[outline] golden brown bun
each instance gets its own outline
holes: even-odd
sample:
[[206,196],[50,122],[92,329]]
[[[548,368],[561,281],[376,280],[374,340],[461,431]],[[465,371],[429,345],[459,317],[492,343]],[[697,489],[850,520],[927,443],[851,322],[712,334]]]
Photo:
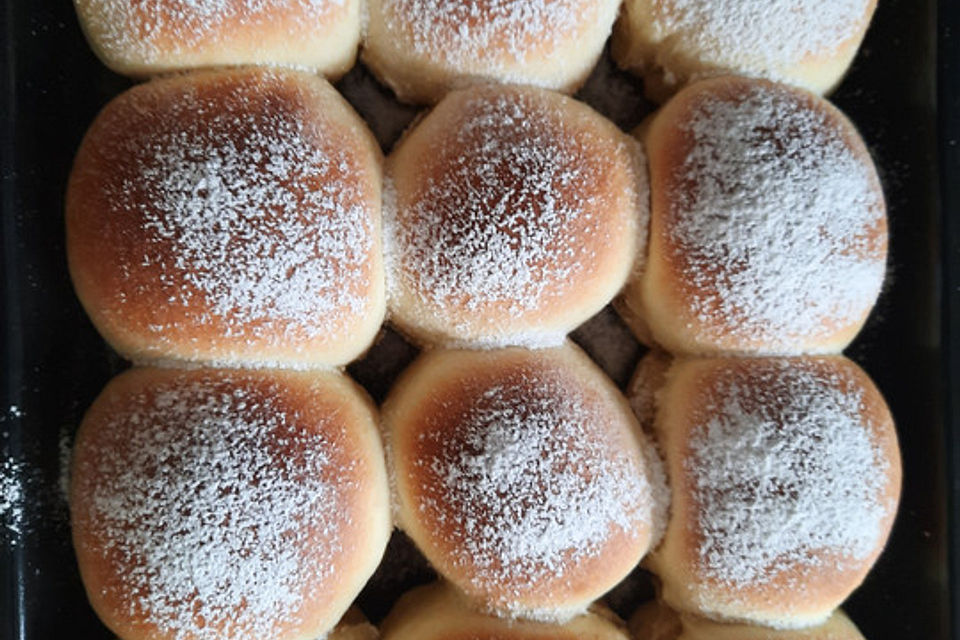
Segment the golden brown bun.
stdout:
[[436,104],[447,92],[472,84],[487,82],[516,83],[572,92],[584,82],[599,58],[619,9],[618,0],[556,0],[549,2],[530,2],[526,0],[438,0],[427,2],[415,0],[370,0],[367,5],[369,16],[362,54],[363,60],[381,80],[390,86],[402,101]]
[[837,610],[821,625],[803,630],[776,630],[763,627],[721,623],[686,614],[678,614],[659,602],[651,602],[642,606],[629,621],[631,636],[634,640],[864,640],[862,634],[843,612]]
[[887,223],[882,189],[871,158],[853,125],[832,105],[808,92],[764,81],[727,77],[696,83],[680,93],[657,113],[645,136],[650,169],[651,201],[650,240],[645,270],[628,284],[621,302],[627,322],[640,317],[637,333],[675,354],[785,355],[840,352],[858,333],[878,297],[884,277],[887,248]]
[[93,50],[106,65],[118,73],[139,77],[189,69],[256,64],[292,66],[315,71],[332,78],[340,76],[353,66],[360,37],[360,1],[355,0],[203,0],[188,2],[180,0],[153,0],[149,2],[135,2],[131,0],[74,0],[81,25]]
[[453,346],[558,345],[568,332],[601,310],[623,286],[638,251],[645,243],[648,211],[645,165],[639,145],[586,105],[550,91],[514,86],[480,85],[450,94],[402,140],[387,160],[384,214],[388,250],[389,294],[392,319],[417,341]]
[[360,610],[352,605],[337,625],[326,638],[325,640],[379,640],[380,636],[379,632],[376,627],[369,622]]
[[656,404],[655,435],[666,465],[671,492],[671,514],[663,541],[647,558],[648,567],[660,577],[664,601],[676,609],[709,617],[791,628],[820,624],[862,582],[887,540],[899,500],[901,473],[899,450],[890,412],[871,380],[859,367],[841,356],[778,359],[679,359],[665,372],[665,385],[654,394]]
[[310,640],[331,630],[378,565],[391,529],[388,485],[373,405],[349,379],[336,373],[150,369],[131,370],[110,382],[88,412],[80,428],[73,453],[70,501],[73,542],[87,595],[101,620],[123,640],[185,640],[270,638],[276,640]]
[[384,640],[629,640],[623,624],[607,611],[599,609],[580,615],[561,625],[542,622],[504,620],[477,612],[464,597],[442,582],[409,591],[400,599],[382,625]]
[[724,2],[720,0],[626,0],[614,31],[612,52],[619,65],[643,75],[647,94],[655,100],[662,101],[691,81],[727,74],[766,78],[798,86],[820,94],[831,91],[841,80],[860,46],[876,6],[876,0],[774,0],[770,2]]
[[555,621],[575,615],[625,577],[657,539],[666,504],[660,465],[619,391],[579,349],[569,343],[561,348],[532,351],[518,348],[493,351],[438,351],[421,356],[399,380],[382,409],[398,522],[440,573],[483,608],[508,616]]
[[343,364],[360,354],[376,336],[385,312],[380,220],[381,154],[366,126],[328,83],[312,75],[289,71],[247,69],[199,73],[154,81],[135,87],[109,103],[91,126],[78,153],[68,187],[66,211],[68,261],[77,294],[98,330],[122,355],[135,361],[192,360],[213,363],[302,367]]

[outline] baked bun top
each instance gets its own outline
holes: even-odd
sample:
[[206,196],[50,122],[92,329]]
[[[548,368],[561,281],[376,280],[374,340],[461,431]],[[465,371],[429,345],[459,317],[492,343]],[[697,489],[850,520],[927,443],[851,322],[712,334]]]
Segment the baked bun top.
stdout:
[[363,59],[372,70],[392,87],[401,100],[434,104],[449,91],[479,82],[500,82],[526,84],[571,92],[583,83],[599,58],[617,14],[619,2],[614,0],[369,0],[369,22],[364,38]]
[[484,608],[504,615],[553,621],[577,614],[625,577],[658,538],[665,513],[664,491],[659,460],[645,440],[623,397],[584,354],[569,344],[560,349],[432,352],[418,359],[399,381],[383,408],[391,471],[395,482],[398,522],[440,573]]
[[609,612],[597,606],[561,625],[534,621],[504,620],[476,611],[463,596],[443,582],[414,589],[401,597],[382,626],[384,640],[629,640],[624,625]]
[[137,86],[108,103],[91,127],[79,151],[69,183],[66,209],[69,264],[77,293],[98,329],[122,354],[136,360],[186,359],[235,364],[325,365],[346,363],[368,346],[382,322],[385,306],[380,229],[381,152],[364,124],[328,83],[306,73],[252,68],[172,77]]
[[668,83],[694,81],[722,73],[765,78],[804,87],[820,94],[832,89],[847,67],[863,37],[876,7],[876,0],[779,0],[728,2],[719,0],[627,0],[627,13],[649,49],[645,66],[661,66]]
[[360,35],[359,1],[351,0],[155,0],[148,2],[129,0],[73,0],[83,27],[92,47],[108,66],[118,72],[139,76],[193,68],[248,64],[294,65],[332,75],[343,74],[352,65]]
[[629,622],[631,637],[637,640],[864,640],[863,635],[842,611],[836,611],[822,624],[807,629],[787,630],[776,630],[763,627],[721,623],[698,617],[674,612],[660,602],[649,602],[639,608]]
[[647,218],[646,176],[639,146],[588,106],[553,92],[525,87],[482,85],[451,93],[403,139],[388,158],[384,213],[388,244],[391,318],[403,329],[422,341],[453,345],[558,345],[567,333],[606,305],[626,280],[638,249],[645,243]]
[[671,486],[671,514],[663,544],[649,556],[649,567],[662,578],[664,600],[675,608],[720,618],[750,620],[777,627],[798,627],[822,622],[862,580],[886,543],[898,503],[901,480],[900,456],[892,419],[883,399],[864,371],[843,357],[808,357],[787,359],[733,359],[677,360],[666,373],[666,385],[656,393],[657,410],[654,427]]
[[775,75],[782,69],[792,67],[809,57],[815,57],[836,49],[851,39],[859,39],[875,8],[876,0],[774,0],[761,3],[753,2],[726,3],[720,0],[669,0],[661,4],[663,27],[677,42],[674,46],[698,51],[723,68],[769,71]]
[[645,136],[650,162],[652,197],[650,247],[640,310],[656,342],[674,353],[712,353],[727,352],[765,354],[828,353],[841,351],[859,331],[879,294],[886,268],[887,226],[882,189],[872,160],[852,124],[832,105],[808,92],[768,82],[729,77],[700,82],[681,92],[656,115]]
[[527,0],[483,0],[471,3],[460,0],[436,0],[429,2],[414,0],[379,0],[388,32],[406,46],[427,59],[442,59],[454,66],[492,65],[496,67],[543,59],[562,45],[570,42],[599,11],[601,4],[595,0],[554,0],[534,2]]
[[73,454],[70,500],[73,539],[88,598],[105,624],[124,640],[213,640],[265,638],[300,640],[329,632],[376,568],[390,532],[389,493],[373,408],[354,384],[340,374],[210,370],[133,369],[112,381],[89,410],[79,430]]

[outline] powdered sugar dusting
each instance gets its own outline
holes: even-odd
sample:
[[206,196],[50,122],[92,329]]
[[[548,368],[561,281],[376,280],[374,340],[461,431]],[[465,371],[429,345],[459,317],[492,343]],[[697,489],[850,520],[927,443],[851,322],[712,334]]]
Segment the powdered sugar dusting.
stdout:
[[350,520],[341,496],[351,485],[349,465],[333,472],[330,451],[336,449],[336,433],[328,429],[319,433],[304,430],[299,414],[280,405],[278,387],[269,395],[232,379],[196,379],[162,383],[136,399],[130,410],[102,428],[98,452],[86,451],[76,472],[90,494],[87,519],[110,557],[123,564],[123,581],[105,583],[106,596],[119,598],[129,616],[142,617],[171,637],[206,639],[274,637],[277,624],[300,624],[299,613],[333,569],[335,556],[343,544],[341,526]]
[[95,16],[93,24],[98,36],[98,41],[112,57],[126,57],[133,53],[147,63],[157,62],[169,56],[186,55],[198,49],[217,46],[229,41],[238,26],[258,25],[273,26],[280,17],[288,22],[289,36],[295,37],[328,20],[330,15],[344,5],[345,0],[156,0],[149,2],[129,0],[85,0],[86,15]]
[[[884,534],[884,523],[896,505],[885,497],[889,464],[872,434],[875,425],[863,425],[863,392],[839,373],[798,361],[775,360],[759,366],[749,384],[728,379],[717,382],[711,390],[720,401],[706,410],[711,415],[693,429],[690,436],[690,456],[684,466],[691,478],[698,508],[699,563],[705,577],[738,587],[767,584],[795,566],[805,572],[816,571],[829,553],[831,566],[860,562],[875,552]],[[802,594],[802,584],[791,585],[794,595]]]
[[810,106],[803,97],[786,88],[757,84],[736,99],[705,97],[694,108],[684,132],[692,137],[692,148],[675,171],[669,234],[678,251],[683,278],[690,283],[686,300],[689,314],[698,320],[702,339],[769,343],[774,352],[859,321],[874,304],[884,278],[886,250],[885,209],[872,164],[853,152],[832,112]]
[[426,488],[419,496],[419,509],[431,520],[440,522],[447,537],[444,547],[455,549],[454,561],[466,565],[475,587],[483,591],[502,594],[494,605],[509,612],[535,617],[538,612],[516,611],[516,599],[532,588],[543,589],[543,583],[575,579],[580,563],[605,552],[604,546],[615,532],[633,534],[650,525],[655,496],[644,465],[616,433],[620,427],[565,383],[532,373],[518,383],[527,391],[519,392],[514,384],[489,386],[473,399],[452,433],[437,425],[421,434],[421,439],[437,444],[432,453],[415,461]]
[[790,66],[798,64],[807,56],[833,52],[843,43],[858,34],[868,16],[870,0],[739,0],[733,3],[714,0],[667,0],[653,3],[661,6],[654,21],[659,38],[684,51],[695,50],[708,61],[732,69],[751,71],[774,79],[785,80]]
[[[371,272],[366,266],[373,252],[373,204],[366,204],[358,183],[364,178],[353,151],[324,138],[322,128],[294,109],[272,106],[265,108],[255,86],[238,83],[229,96],[213,98],[185,91],[182,99],[156,115],[160,125],[129,133],[122,146],[135,160],[135,169],[118,185],[111,185],[117,208],[126,215],[136,214],[146,238],[142,254],[129,257],[137,263],[122,265],[123,272],[139,277],[140,272],[154,270],[159,274],[155,281],[139,283],[118,295],[136,298],[143,287],[164,292],[169,306],[180,309],[192,325],[223,326],[228,338],[243,337],[291,344],[343,329],[349,319],[368,311]],[[162,336],[168,328],[159,322],[148,328]],[[274,77],[262,73],[265,91]]]
[[6,458],[0,462],[0,525],[6,530],[5,534],[12,534],[12,536],[0,535],[0,540],[4,540],[9,537],[12,541],[16,541],[15,535],[22,533],[24,521],[24,483],[26,475],[24,464],[13,458]]
[[521,63],[533,56],[545,56],[570,40],[584,24],[596,19],[597,8],[585,0],[482,0],[475,2],[460,0],[383,0],[385,20],[392,36],[407,40],[417,53],[433,59],[443,59],[451,64],[487,67]]
[[[624,194],[606,192],[596,186],[608,174],[631,162],[633,150],[618,140],[605,140],[582,125],[564,123],[560,106],[536,93],[521,90],[481,91],[466,100],[449,140],[432,149],[431,177],[414,186],[405,184],[402,204],[392,183],[385,188],[384,215],[392,244],[388,253],[395,285],[412,292],[428,304],[431,312],[466,335],[477,333],[483,318],[491,313],[517,320],[531,316],[568,295],[592,272],[600,258],[596,248],[621,240],[612,236],[617,224],[609,219]],[[510,333],[518,323],[506,323],[499,327],[486,327],[481,331]],[[495,342],[522,340],[523,336],[495,336]],[[562,331],[551,342],[562,340]]]

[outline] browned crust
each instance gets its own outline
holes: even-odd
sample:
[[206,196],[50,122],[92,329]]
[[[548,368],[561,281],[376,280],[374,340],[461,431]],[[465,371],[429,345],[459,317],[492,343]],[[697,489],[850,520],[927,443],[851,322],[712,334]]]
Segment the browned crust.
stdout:
[[[829,94],[839,85],[860,47],[876,8],[876,0],[870,1],[854,32],[847,39],[838,42],[831,48],[808,53],[791,66],[772,68],[753,62],[744,61],[741,65],[722,63],[695,46],[685,48],[677,47],[680,40],[676,34],[663,34],[662,23],[671,19],[664,8],[665,3],[654,0],[627,0],[614,27],[612,41],[612,55],[618,66],[644,76],[645,92],[650,99],[662,103],[690,83],[708,78],[729,75],[770,78],[804,88],[821,95]],[[755,47],[757,43],[745,42],[743,55],[749,59],[751,47]]]
[[211,17],[173,0],[160,0],[156,2],[115,2],[111,0],[74,0],[83,29],[92,48],[108,67],[120,73],[140,77],[179,70],[255,64],[275,64],[315,70],[331,78],[338,78],[353,66],[360,38],[360,4],[357,0],[327,1],[318,13],[316,3],[299,1],[271,2],[265,7],[251,12],[249,1],[233,0]]
[[442,42],[444,38],[460,43],[461,26],[491,24],[490,19],[504,4],[488,1],[461,3],[465,10],[457,17],[447,20],[443,18],[429,37],[441,33],[441,41],[429,40],[426,50],[419,50],[415,42],[422,39],[406,16],[386,9],[384,0],[370,0],[367,7],[368,15],[361,54],[363,61],[383,83],[391,87],[402,101],[435,105],[449,92],[479,83],[513,83],[537,86],[571,94],[581,87],[596,65],[617,15],[618,3],[612,0],[578,0],[576,10],[580,22],[558,38],[537,38],[535,33],[526,33],[518,23],[523,20],[507,20],[490,38],[489,45],[462,56],[462,51],[450,51]]
[[[555,143],[583,161],[572,169],[588,172],[591,181],[577,180],[576,192],[555,188],[558,206],[570,206],[576,201],[594,201],[585,214],[565,225],[557,243],[569,248],[562,264],[542,264],[537,267],[549,270],[564,266],[583,265],[583,270],[575,280],[547,280],[542,304],[516,313],[517,300],[489,301],[465,293],[440,305],[410,280],[418,265],[395,263],[391,299],[392,320],[406,333],[425,343],[458,344],[481,343],[508,344],[536,341],[545,335],[562,336],[602,308],[623,285],[638,249],[647,206],[638,193],[643,170],[634,143],[607,120],[582,103],[546,90],[514,86],[479,85],[449,94],[437,107],[402,139],[386,161],[386,173],[395,190],[396,236],[406,229],[434,223],[417,216],[412,205],[417,202],[434,202],[424,197],[431,185],[449,180],[457,162],[475,157],[475,150],[487,141],[510,146],[528,138],[534,129],[539,136],[556,129]],[[480,103],[488,104],[503,97],[525,110],[549,113],[544,122],[531,117],[524,125],[508,128],[514,139],[500,137],[509,131],[481,129],[462,146],[455,144],[466,123],[476,117]],[[517,176],[514,166],[500,165],[492,169],[507,189],[521,186],[526,176]],[[437,202],[429,207],[434,211],[457,211],[456,203]],[[507,211],[525,210],[531,203],[514,199],[507,203]],[[477,157],[476,180],[487,179],[491,167],[481,165]],[[446,255],[434,255],[434,260],[450,262]],[[525,227],[532,227],[533,218],[524,220]],[[533,207],[547,206],[538,202]]]
[[[332,578],[323,578],[318,570],[315,580],[303,582],[302,591],[307,598],[300,612],[302,622],[294,626],[278,621],[277,638],[304,640],[330,630],[375,568],[385,547],[389,531],[388,492],[380,442],[376,427],[375,408],[362,390],[348,378],[334,373],[317,373],[208,370],[185,371],[169,369],[136,368],[112,380],[89,409],[78,432],[71,463],[70,504],[73,541],[83,582],[90,602],[104,623],[125,640],[172,640],[175,636],[145,619],[131,615],[133,600],[122,598],[127,570],[139,560],[119,554],[93,518],[93,488],[115,484],[115,479],[98,472],[98,460],[127,458],[132,432],[151,427],[125,419],[135,407],[153,404],[157,390],[198,383],[210,384],[220,392],[227,393],[239,388],[281,405],[296,421],[273,433],[264,442],[278,459],[299,460],[304,454],[290,437],[299,434],[321,433],[331,441],[328,482],[341,486],[343,540],[349,541],[333,564]],[[304,548],[328,545],[328,532],[319,529],[304,536]]]
[[[700,355],[734,354],[759,355],[806,353],[839,353],[850,343],[862,327],[871,309],[866,307],[856,319],[828,318],[823,321],[821,329],[807,336],[766,341],[739,337],[731,332],[740,321],[722,312],[716,307],[694,312],[691,303],[693,299],[703,300],[713,290],[698,286],[683,275],[698,258],[675,240],[673,232],[678,216],[683,215],[681,203],[685,194],[690,194],[693,184],[679,169],[694,146],[694,138],[687,125],[693,114],[707,101],[738,101],[756,88],[788,94],[801,107],[823,115],[841,136],[852,155],[868,168],[877,202],[884,207],[883,191],[868,150],[856,129],[846,116],[828,102],[809,92],[763,80],[731,77],[721,77],[695,83],[680,92],[657,113],[643,137],[649,160],[651,193],[650,241],[647,268],[641,279],[630,282],[625,293],[629,310],[641,318],[640,327],[648,326],[656,343],[674,353]],[[884,260],[887,252],[888,236],[886,216],[882,215],[864,235],[863,250],[854,253],[859,257]],[[713,279],[725,278],[724,265],[717,264]],[[702,260],[695,263],[702,270]]]
[[[188,359],[212,362],[267,363],[284,362],[295,365],[339,364],[358,354],[372,339],[384,313],[382,270],[379,235],[380,153],[367,128],[325,81],[304,73],[247,69],[223,72],[205,72],[159,80],[132,88],[107,105],[89,129],[75,160],[66,198],[67,251],[69,266],[77,294],[98,330],[122,355],[135,360]],[[137,190],[140,172],[155,165],[148,147],[134,157],[129,156],[133,133],[148,136],[191,131],[205,123],[232,113],[239,117],[253,112],[266,120],[281,113],[302,121],[318,149],[348,149],[351,158],[348,170],[332,166],[326,177],[331,181],[344,181],[355,187],[357,198],[351,203],[377,212],[370,223],[375,240],[364,263],[339,265],[344,270],[360,273],[370,288],[352,292],[368,300],[362,314],[345,313],[334,332],[311,337],[294,325],[264,320],[238,328],[230,319],[210,315],[211,302],[183,278],[187,274],[176,268],[173,242],[161,242],[144,227],[144,211],[157,210],[151,195]],[[184,116],[181,105],[185,96],[218,107]],[[135,211],[119,207],[115,193],[131,189]],[[165,258],[147,266],[142,259],[147,247]],[[268,211],[259,232],[275,234]],[[172,296],[190,298],[190,306],[169,304]],[[234,137],[240,145],[248,132],[239,124]]]
[[419,358],[401,378],[383,406],[389,463],[395,484],[399,523],[440,573],[484,608],[549,618],[551,610],[561,617],[581,609],[621,580],[640,559],[650,542],[651,524],[639,522],[634,530],[609,536],[601,552],[592,557],[581,558],[562,575],[533,584],[522,575],[495,585],[478,578],[481,570],[452,542],[467,535],[453,517],[444,517],[453,507],[440,508],[438,518],[431,518],[417,504],[443,502],[432,471],[414,462],[434,453],[438,444],[420,436],[439,427],[451,438],[457,437],[457,419],[483,391],[503,384],[520,398],[526,397],[530,376],[546,376],[561,383],[571,396],[582,398],[594,412],[622,426],[623,447],[639,446],[639,428],[622,396],[578,348],[569,343],[562,348],[545,350],[507,349],[495,351],[455,351],[429,352]]
[[[647,562],[663,583],[663,597],[669,605],[680,610],[720,619],[745,620],[777,626],[802,626],[821,621],[860,584],[882,551],[890,534],[896,510],[892,510],[882,524],[882,533],[875,549],[868,557],[856,563],[825,551],[818,556],[822,561],[815,567],[797,565],[780,571],[764,584],[748,585],[734,590],[728,585],[704,575],[699,562],[699,549],[702,537],[697,527],[699,508],[692,489],[695,471],[685,466],[691,455],[690,438],[693,427],[703,423],[719,400],[717,385],[734,379],[741,388],[749,388],[763,378],[763,373],[779,359],[726,359],[678,360],[668,372],[666,385],[659,393],[659,404],[655,427],[658,443],[664,456],[671,489],[671,515],[663,542],[648,558]],[[895,504],[899,501],[902,478],[900,454],[891,414],[882,396],[866,373],[854,363],[842,356],[796,357],[841,389],[856,390],[863,393],[863,421],[887,466],[887,479],[880,502]]]

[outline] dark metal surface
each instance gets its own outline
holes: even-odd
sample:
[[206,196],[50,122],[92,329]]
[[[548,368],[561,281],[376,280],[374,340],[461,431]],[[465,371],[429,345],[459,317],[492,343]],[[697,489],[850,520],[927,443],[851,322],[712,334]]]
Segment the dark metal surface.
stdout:
[[960,4],[954,0],[941,0],[938,29],[938,84],[942,246],[943,284],[942,318],[943,352],[943,372],[945,384],[945,408],[948,464],[949,492],[948,512],[950,589],[949,604],[953,640],[960,640]]
[[[960,514],[960,433],[960,399],[960,347],[955,340],[960,316],[960,1],[940,0],[939,50],[936,0],[883,0],[858,61],[833,100],[858,124],[881,168],[891,216],[891,273],[884,295],[865,332],[847,353],[873,376],[889,401],[898,425],[905,467],[904,500],[890,545],[872,574],[845,607],[869,640],[960,638],[960,631],[948,634],[949,613],[957,601],[957,588],[948,593],[948,539],[960,550],[960,536],[948,537],[948,514]],[[74,152],[101,105],[131,84],[103,68],[84,42],[69,0],[6,0],[3,10],[2,131],[2,273],[0,279],[2,384],[0,388],[0,457],[22,461],[25,514],[21,534],[0,530],[0,640],[98,639],[110,637],[86,603],[71,549],[63,499],[58,491],[62,452],[84,411],[108,379],[125,366],[96,335],[72,293],[63,252],[62,197]],[[414,351],[390,333],[370,357],[349,369],[379,399]],[[412,566],[403,576],[388,566],[363,598],[375,617],[388,607],[391,588],[422,581],[430,575],[400,537],[391,544],[394,567]],[[338,85],[368,119],[376,116],[370,105],[391,98],[357,70]],[[632,92],[600,105],[604,79],[581,96],[626,126],[640,118],[624,118],[620,99],[633,100]],[[410,109],[389,122],[371,123],[386,145],[416,111]],[[578,337],[599,361],[603,346],[578,331]],[[613,326],[608,316],[596,326]],[[617,75],[619,83],[639,82]],[[957,553],[950,560],[960,570]]]

